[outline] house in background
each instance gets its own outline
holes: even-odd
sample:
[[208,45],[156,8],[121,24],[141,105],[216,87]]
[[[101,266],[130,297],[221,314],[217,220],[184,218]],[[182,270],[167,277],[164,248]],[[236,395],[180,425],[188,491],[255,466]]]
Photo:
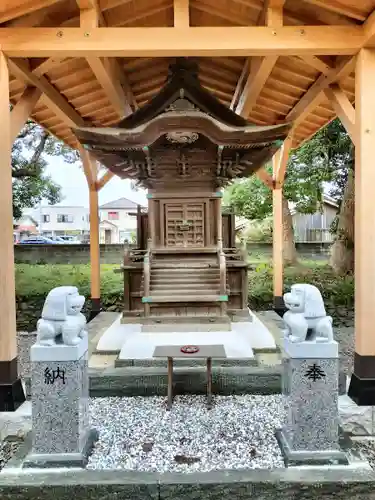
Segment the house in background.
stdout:
[[136,235],[137,225],[137,220],[136,216],[137,212],[138,204],[126,198],[121,198],[105,204],[104,204],[99,207],[100,222],[100,243],[123,243],[125,240],[132,241]]
[[89,233],[89,209],[81,206],[47,205],[45,206],[41,206],[33,210],[32,215],[38,222],[38,226],[39,234],[47,237],[66,236],[76,236],[78,241],[82,241],[88,237]]
[[304,243],[317,242],[328,243],[333,242],[334,236],[330,230],[332,224],[337,215],[338,209],[339,207],[336,201],[328,195],[324,195],[320,210],[312,214],[303,214],[296,212],[295,207],[290,207],[292,215],[295,241]]
[[38,230],[38,224],[37,220],[32,217],[32,216],[28,214],[23,214],[19,220],[14,220],[13,224],[14,232],[13,230],[14,239],[14,243],[18,242],[27,237],[33,234],[37,234]]
[[[308,243],[312,242],[325,243],[330,243],[334,241],[334,236],[331,232],[331,226],[338,213],[339,206],[335,200],[327,195],[324,195],[320,210],[312,214],[303,214],[296,211],[295,206],[289,202],[289,206],[292,216],[295,241],[301,243]],[[247,218],[236,216],[236,222],[235,224],[236,232],[244,231],[252,223]]]

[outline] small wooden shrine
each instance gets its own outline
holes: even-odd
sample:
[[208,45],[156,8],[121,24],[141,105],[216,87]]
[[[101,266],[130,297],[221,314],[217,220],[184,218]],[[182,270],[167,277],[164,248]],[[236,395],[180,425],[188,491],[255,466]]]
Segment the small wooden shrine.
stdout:
[[124,262],[124,319],[139,316],[157,321],[179,317],[183,322],[191,317],[215,321],[234,313],[247,312],[248,281],[246,260],[236,248],[234,233],[234,215],[222,213],[222,188],[236,178],[249,176],[271,159],[289,132],[291,126],[285,123],[271,126],[255,126],[229,109],[205,89],[199,83],[197,67],[191,60],[178,59],[170,67],[169,76],[164,87],[151,101],[113,127],[103,128],[76,128],[75,133],[85,148],[90,150],[101,163],[120,177],[134,180],[140,186],[147,189],[149,202],[148,213],[138,213],[138,249],[127,253]]

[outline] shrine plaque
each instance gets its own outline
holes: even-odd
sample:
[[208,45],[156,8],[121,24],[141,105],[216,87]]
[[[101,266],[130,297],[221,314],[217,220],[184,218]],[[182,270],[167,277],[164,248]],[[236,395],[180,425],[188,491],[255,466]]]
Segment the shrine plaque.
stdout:
[[200,345],[194,344],[190,345],[164,345],[156,346],[153,353],[153,357],[158,358],[162,357],[165,358],[189,358],[227,358],[226,353],[224,345]]

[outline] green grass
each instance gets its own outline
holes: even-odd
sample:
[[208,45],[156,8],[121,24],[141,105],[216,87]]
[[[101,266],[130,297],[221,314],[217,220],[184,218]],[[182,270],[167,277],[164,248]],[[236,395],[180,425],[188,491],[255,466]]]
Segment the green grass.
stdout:
[[[16,269],[16,292],[18,297],[23,300],[39,297],[44,297],[53,287],[65,285],[76,285],[86,297],[90,297],[90,265],[37,265],[17,264]],[[353,308],[354,302],[354,280],[352,276],[336,277],[326,262],[322,261],[315,261],[311,260],[300,261],[299,266],[287,267],[284,275],[285,289],[289,288],[294,282],[315,284],[321,291],[326,302],[328,308],[341,307]],[[273,303],[272,266],[269,260],[255,262],[249,272],[249,305],[256,309],[271,308]],[[122,273],[113,273],[118,265],[101,265],[101,292],[104,305],[112,305],[121,301],[123,290]]]

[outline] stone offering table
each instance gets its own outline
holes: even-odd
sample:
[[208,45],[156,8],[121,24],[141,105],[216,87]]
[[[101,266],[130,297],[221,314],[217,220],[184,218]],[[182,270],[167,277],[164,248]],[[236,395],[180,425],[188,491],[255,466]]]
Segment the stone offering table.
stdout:
[[224,345],[161,345],[155,347],[153,355],[154,358],[168,358],[168,397],[167,410],[171,409],[173,402],[173,358],[206,358],[207,374],[207,406],[209,410],[212,405],[212,358],[227,358]]
[[31,349],[32,435],[32,451],[24,463],[24,467],[84,467],[87,462],[87,457],[97,436],[96,431],[89,428],[89,417],[88,400],[89,390],[88,367],[88,340],[86,334],[77,345],[56,344],[47,346],[35,344]]

